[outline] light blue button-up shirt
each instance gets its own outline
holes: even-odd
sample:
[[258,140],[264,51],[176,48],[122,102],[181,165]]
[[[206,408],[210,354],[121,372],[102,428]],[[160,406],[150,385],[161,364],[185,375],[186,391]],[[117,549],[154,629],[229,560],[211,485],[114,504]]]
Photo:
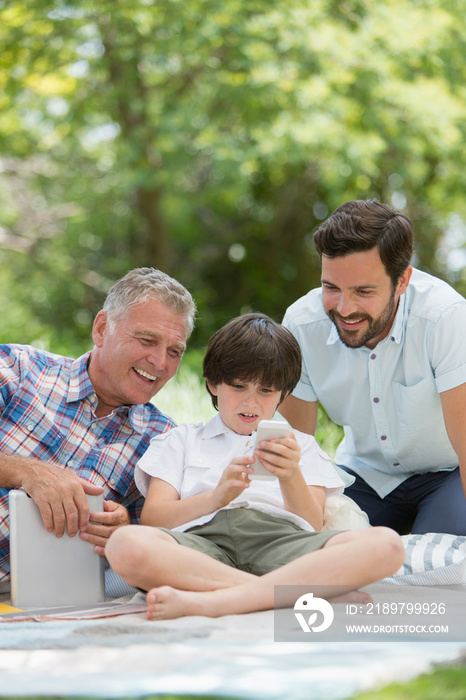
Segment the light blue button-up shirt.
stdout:
[[452,469],[458,466],[458,458],[451,445],[446,431],[439,393],[466,383],[466,300],[443,281],[414,269],[406,294],[402,295],[391,331],[373,350],[365,347],[356,349],[345,346],[340,340],[335,326],[323,309],[321,289],[314,289],[288,308],[283,322],[297,338],[303,354],[303,370],[301,379],[293,394],[304,401],[319,401],[334,422],[344,427],[345,436],[336,453],[335,463],[349,468],[359,474],[382,498],[413,474]]

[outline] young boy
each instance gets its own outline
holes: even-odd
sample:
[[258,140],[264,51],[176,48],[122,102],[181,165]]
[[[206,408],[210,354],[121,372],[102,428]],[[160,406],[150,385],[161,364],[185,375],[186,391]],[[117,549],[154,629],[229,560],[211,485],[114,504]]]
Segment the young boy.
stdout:
[[320,597],[334,597],[336,585],[341,592],[354,591],[353,600],[366,603],[370,597],[354,590],[396,572],[405,557],[400,537],[391,529],[379,528],[348,532],[321,532],[326,491],[341,492],[343,485],[328,456],[320,450],[313,436],[291,430],[285,438],[264,442],[255,453],[276,479],[265,481],[251,480],[255,431],[260,420],[271,419],[282,400],[293,390],[301,375],[301,353],[297,342],[289,331],[263,314],[248,314],[232,320],[210,338],[203,364],[203,375],[218,415],[205,425],[182,425],[152,439],[151,444],[136,468],[135,480],[146,499],[141,518],[142,526],[122,526],[111,536],[105,551],[110,564],[128,583],[148,591],[148,619],[160,619],[191,615],[217,616],[274,608],[274,585],[318,585]]

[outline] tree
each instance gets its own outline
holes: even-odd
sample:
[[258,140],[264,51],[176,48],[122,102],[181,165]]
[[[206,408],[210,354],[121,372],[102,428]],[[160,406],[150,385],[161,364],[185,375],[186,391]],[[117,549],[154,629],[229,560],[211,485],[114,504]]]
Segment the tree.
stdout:
[[[319,265],[312,248],[312,229],[344,200],[374,196],[405,210],[416,224],[418,266],[447,276],[448,246],[460,244],[466,214],[463,193],[465,112],[464,13],[460,3],[426,0],[389,0],[385,2],[317,0],[250,0],[111,0],[47,0],[0,2],[0,77],[4,93],[0,123],[4,199],[0,206],[3,289],[10,309],[2,340],[41,341],[54,347],[88,345],[90,322],[111,282],[134,265],[153,265],[168,271],[189,287],[198,301],[200,316],[194,342],[200,344],[224,321],[250,307],[280,319],[288,303],[319,282]],[[460,261],[454,282],[465,292],[466,282]]]

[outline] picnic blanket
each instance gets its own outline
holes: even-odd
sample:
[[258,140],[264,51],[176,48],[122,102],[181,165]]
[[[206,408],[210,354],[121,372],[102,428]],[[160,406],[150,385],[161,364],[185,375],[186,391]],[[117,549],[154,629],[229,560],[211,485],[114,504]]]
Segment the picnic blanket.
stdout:
[[[150,694],[211,695],[259,700],[328,700],[351,697],[359,692],[396,680],[407,680],[428,670],[436,663],[450,662],[463,655],[466,643],[430,642],[315,642],[291,643],[274,641],[274,611],[217,618],[193,617],[157,622],[147,621],[142,612],[95,620],[58,620],[43,622],[0,623],[0,696],[125,697],[140,697]],[[379,585],[367,587],[375,601],[395,587]],[[145,604],[142,594],[120,598],[121,603]],[[404,594],[414,600],[419,600],[417,587],[406,587]],[[463,591],[457,593],[457,605],[463,605]]]

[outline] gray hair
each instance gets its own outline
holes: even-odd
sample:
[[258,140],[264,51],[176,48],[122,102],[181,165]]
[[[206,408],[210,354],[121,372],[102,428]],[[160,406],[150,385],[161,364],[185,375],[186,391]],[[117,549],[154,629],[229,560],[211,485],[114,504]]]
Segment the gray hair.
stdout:
[[108,322],[112,331],[118,322],[122,320],[132,306],[139,304],[143,304],[152,299],[157,299],[174,312],[186,318],[187,338],[192,333],[196,311],[196,305],[191,295],[186,288],[177,281],[158,269],[147,267],[140,267],[132,270],[123,277],[115,282],[109,291],[102,309],[107,312]]

